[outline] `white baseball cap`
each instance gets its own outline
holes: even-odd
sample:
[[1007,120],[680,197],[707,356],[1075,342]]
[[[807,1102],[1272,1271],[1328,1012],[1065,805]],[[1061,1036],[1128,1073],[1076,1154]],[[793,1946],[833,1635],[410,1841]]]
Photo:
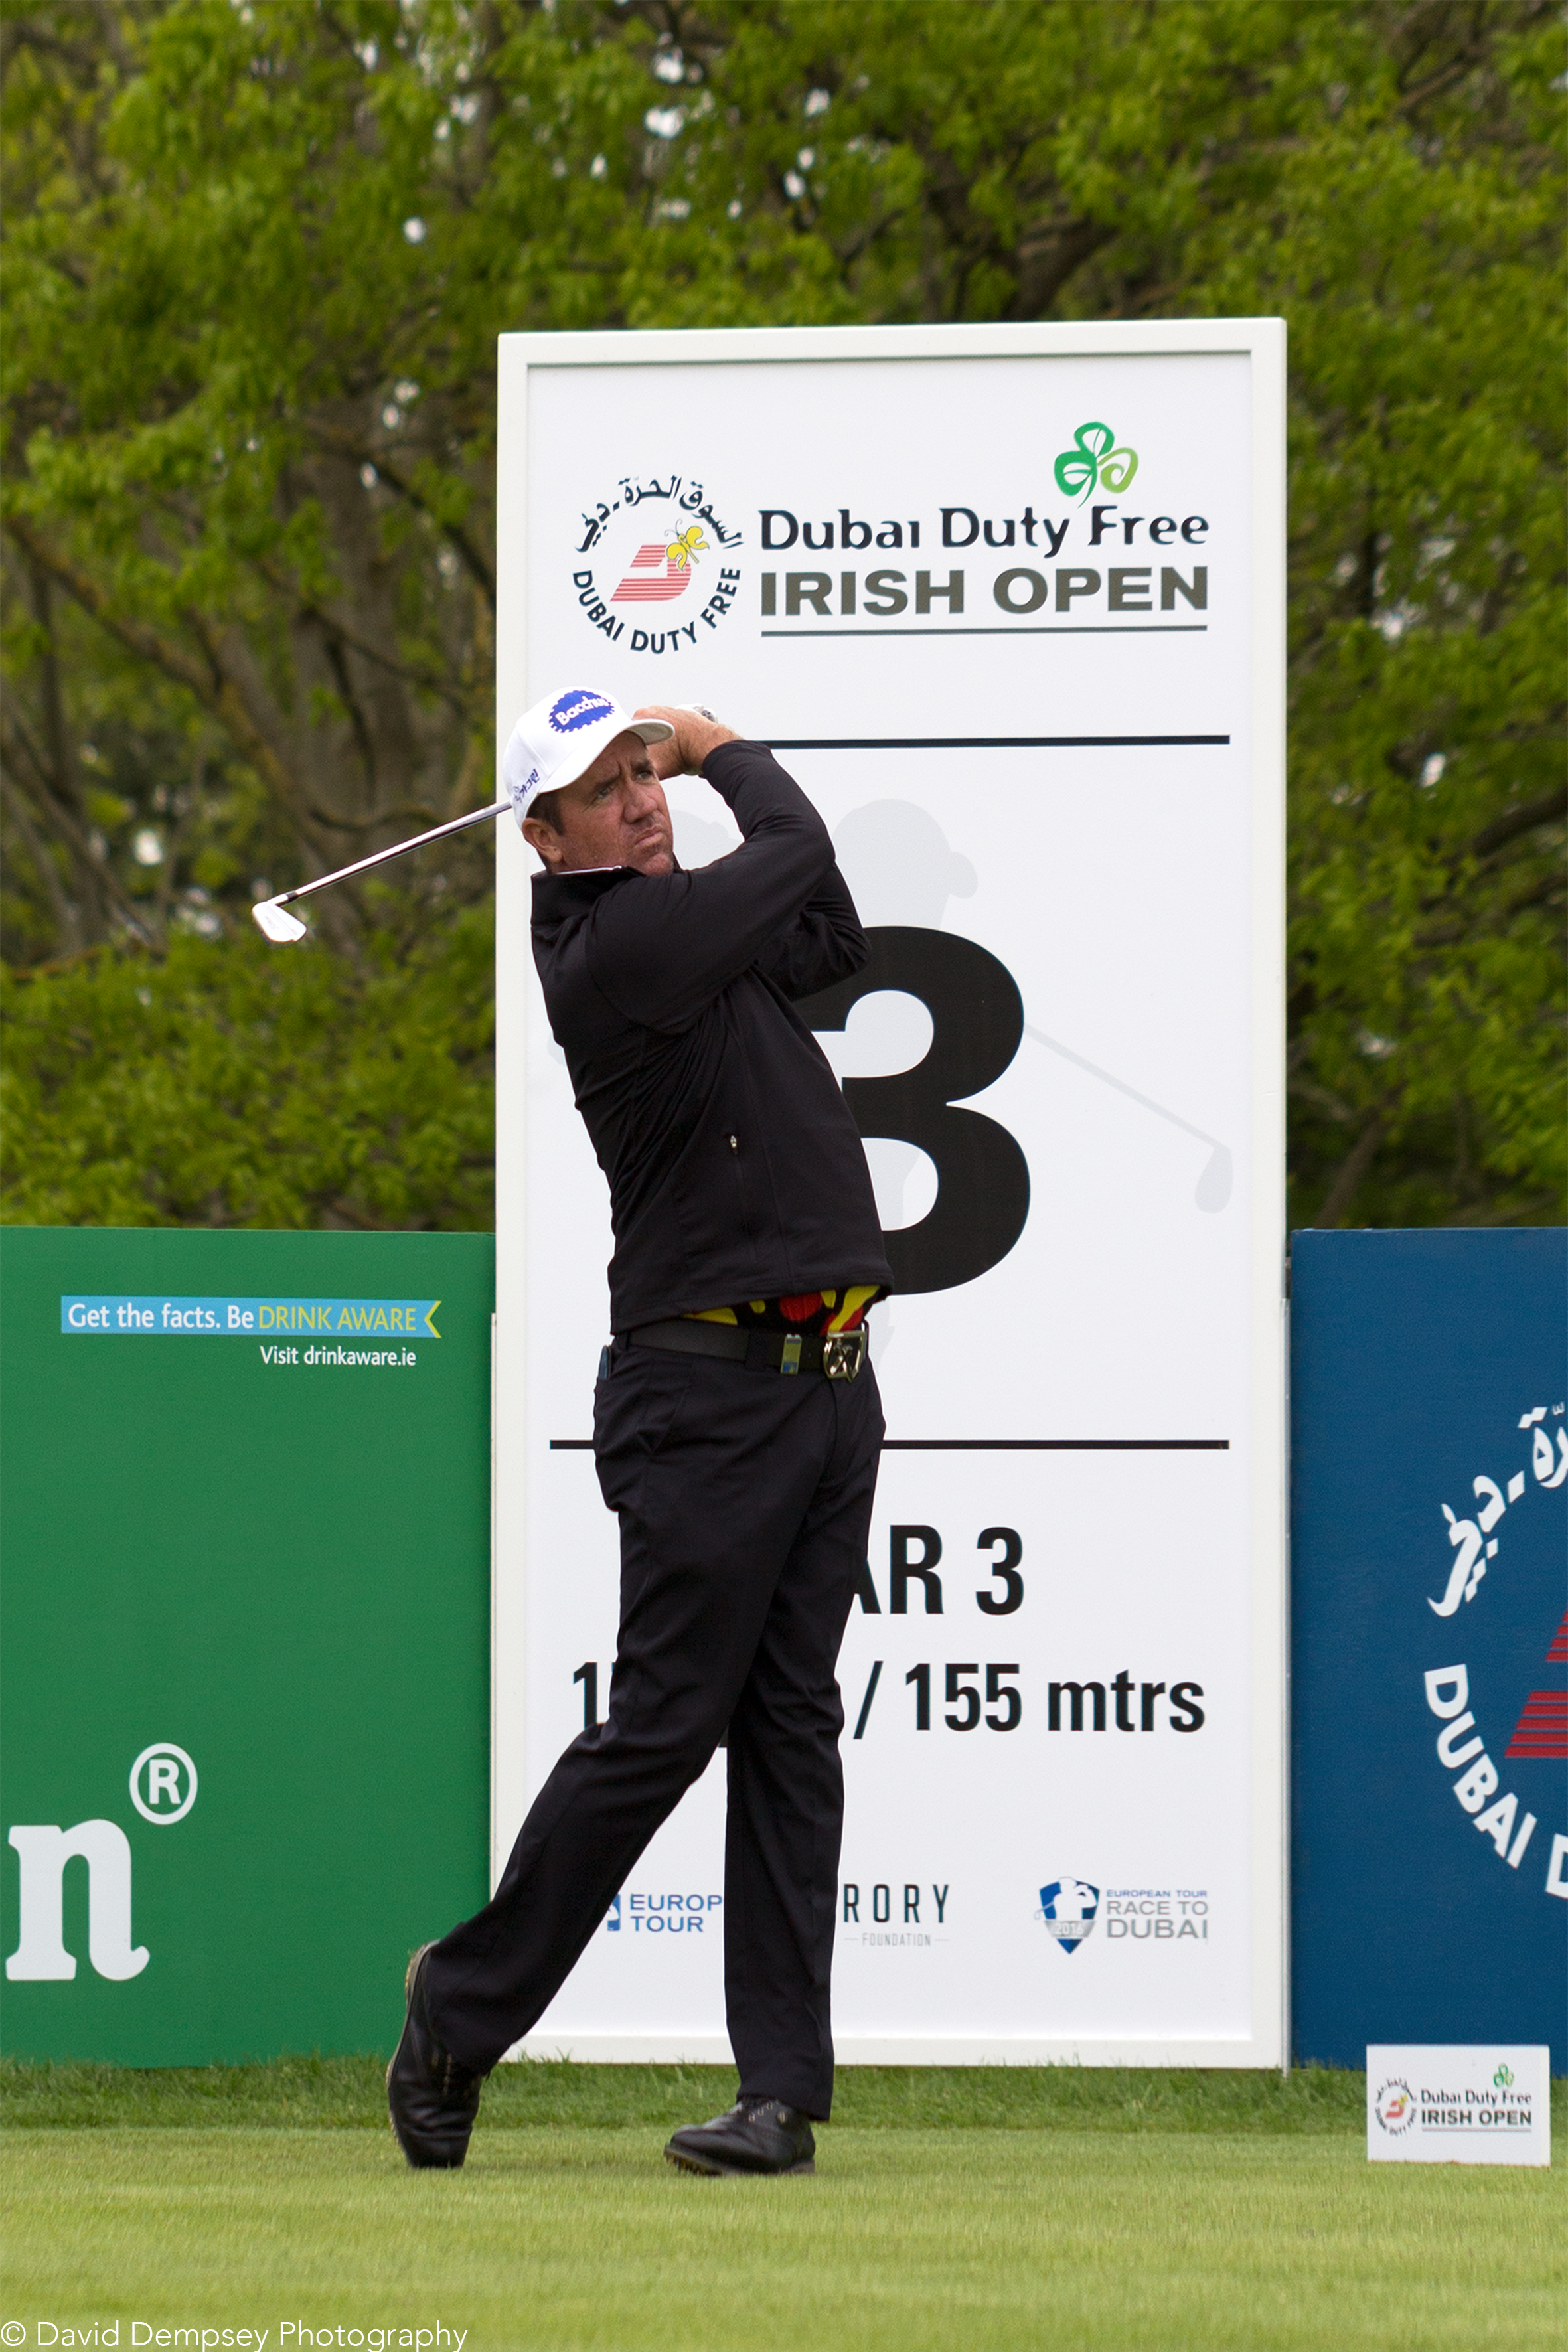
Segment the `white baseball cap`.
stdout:
[[616,736],[630,730],[649,745],[668,739],[676,731],[666,720],[632,718],[608,695],[582,687],[553,692],[524,712],[515,725],[501,759],[501,778],[520,826],[531,803],[541,794],[567,785],[583,776]]

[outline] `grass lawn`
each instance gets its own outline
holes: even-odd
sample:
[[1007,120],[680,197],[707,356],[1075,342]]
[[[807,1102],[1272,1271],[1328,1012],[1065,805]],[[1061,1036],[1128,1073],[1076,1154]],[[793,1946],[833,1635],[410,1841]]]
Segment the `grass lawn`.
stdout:
[[670,2123],[714,2110],[734,2079],[712,2070],[518,2067],[492,2084],[467,2168],[458,2175],[410,2175],[386,2134],[369,2063],[340,2061],[132,2075],[100,2068],[0,2068],[0,2318],[66,2327],[120,2320],[121,2352],[132,2352],[132,2326],[268,2329],[264,2352],[310,2352],[293,2330],[447,2329],[469,2352],[518,2346],[552,2352],[740,2352],[742,2347],[961,2352],[988,2347],[1519,2347],[1568,2345],[1568,2170],[1367,2166],[1360,2077],[1310,2069],[1290,2078],[1032,2070],[856,2070],[845,2075],[839,2121],[821,2133],[816,2179],[704,2182],[664,2167],[658,2153]]

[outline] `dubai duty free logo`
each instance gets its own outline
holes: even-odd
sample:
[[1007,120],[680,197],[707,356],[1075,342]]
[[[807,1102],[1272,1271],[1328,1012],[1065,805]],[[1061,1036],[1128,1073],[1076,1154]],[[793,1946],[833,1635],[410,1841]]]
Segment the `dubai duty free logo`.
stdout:
[[[1518,1521],[1527,1576],[1533,1546],[1545,1542],[1551,1561],[1562,1557],[1562,1513],[1568,1498],[1568,1429],[1562,1402],[1532,1404],[1519,1416],[1511,1443],[1528,1453],[1517,1468],[1496,1440],[1489,1442],[1490,1467],[1471,1479],[1474,1510],[1462,1517],[1446,1500],[1440,1507],[1453,1556],[1443,1591],[1425,1593],[1425,1609],[1439,1621],[1476,1626],[1455,1664],[1431,1665],[1423,1675],[1428,1732],[1436,1717],[1436,1757],[1460,1809],[1509,1870],[1520,1872],[1541,1822],[1532,1804],[1545,1810],[1561,1802],[1561,1778],[1541,1768],[1568,1760],[1568,1613],[1553,1627],[1562,1592],[1549,1584],[1541,1625],[1542,1687],[1505,1693],[1503,1717],[1486,1722],[1483,1693],[1506,1669],[1494,1652],[1498,1629],[1486,1629],[1487,1601],[1509,1570],[1504,1538]],[[1568,1822],[1560,1828],[1549,1824],[1549,1849],[1536,1848],[1532,1872],[1545,1863],[1544,1895],[1568,1901]],[[1511,1717],[1514,1725],[1505,1747],[1500,1738]],[[1479,1599],[1481,1613],[1473,1621],[1468,1613]],[[1542,1498],[1562,1496],[1555,1507]]]
[[632,654],[674,654],[696,646],[701,635],[718,629],[731,611],[743,577],[737,557],[744,534],[726,522],[702,483],[672,471],[667,476],[621,477],[613,497],[602,498],[584,511],[572,582],[578,606],[588,625]]
[[1414,2095],[1408,2083],[1402,2078],[1392,2078],[1381,2084],[1375,2099],[1373,2112],[1382,2129],[1391,2137],[1400,2137],[1415,2124],[1417,2110]]

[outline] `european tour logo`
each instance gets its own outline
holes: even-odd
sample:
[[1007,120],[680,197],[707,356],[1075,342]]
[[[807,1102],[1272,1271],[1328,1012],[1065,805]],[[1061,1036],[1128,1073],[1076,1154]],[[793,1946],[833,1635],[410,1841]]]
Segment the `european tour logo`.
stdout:
[[700,629],[716,630],[731,612],[742,584],[742,570],[735,559],[744,535],[723,520],[702,483],[672,471],[668,476],[622,477],[611,496],[584,509],[572,582],[579,607],[591,627],[634,654],[670,655],[697,646]]

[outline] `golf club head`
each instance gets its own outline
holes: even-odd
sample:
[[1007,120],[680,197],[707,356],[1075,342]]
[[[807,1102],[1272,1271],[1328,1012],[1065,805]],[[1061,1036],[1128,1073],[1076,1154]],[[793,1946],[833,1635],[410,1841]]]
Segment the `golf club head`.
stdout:
[[286,910],[277,898],[254,904],[252,910],[253,919],[266,938],[274,944],[293,944],[307,936],[307,926]]

